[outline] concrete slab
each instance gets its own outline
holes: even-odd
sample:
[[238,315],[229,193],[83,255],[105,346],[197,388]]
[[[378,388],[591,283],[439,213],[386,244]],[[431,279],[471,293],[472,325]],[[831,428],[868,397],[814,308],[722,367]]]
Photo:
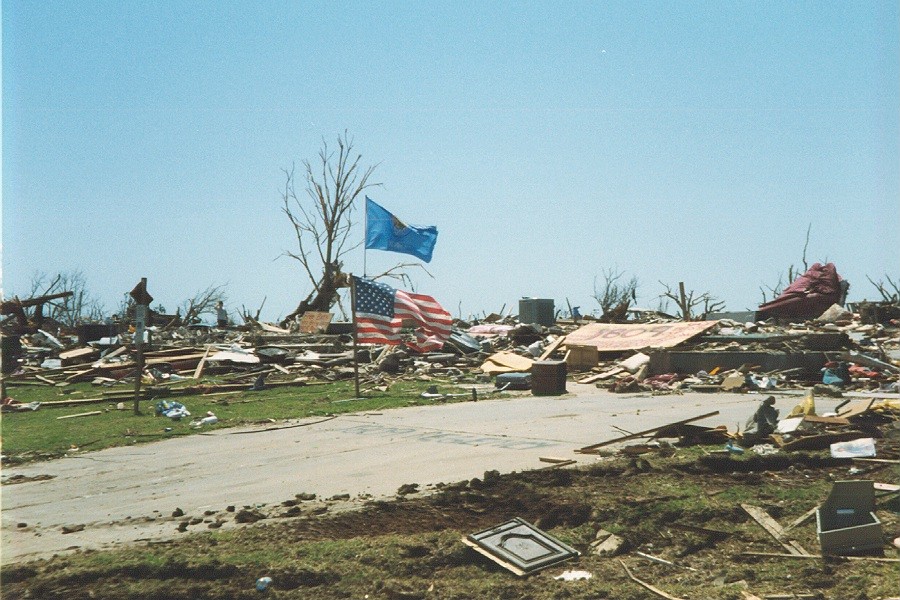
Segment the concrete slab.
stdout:
[[[481,477],[486,470],[505,472],[542,468],[539,456],[567,456],[583,464],[598,460],[595,456],[575,455],[574,449],[621,436],[620,428],[635,432],[719,409],[721,415],[697,423],[712,426],[724,424],[733,429],[752,415],[763,395],[687,393],[683,395],[611,394],[592,386],[569,383],[567,395],[547,397],[522,396],[502,399],[344,415],[328,421],[307,420],[308,426],[250,433],[227,430],[130,447],[109,449],[21,467],[4,467],[4,475],[51,476],[46,480],[2,486],[2,560],[6,563],[28,560],[77,548],[107,548],[117,544],[174,537],[177,524],[170,515],[178,507],[190,516],[200,516],[206,510],[222,511],[225,507],[279,503],[305,491],[326,498],[339,494],[391,497],[403,483],[426,485]],[[830,410],[840,399],[816,398],[818,411]],[[797,400],[789,397],[777,401],[782,414],[789,412]],[[85,530],[63,535],[62,526],[83,525]]]

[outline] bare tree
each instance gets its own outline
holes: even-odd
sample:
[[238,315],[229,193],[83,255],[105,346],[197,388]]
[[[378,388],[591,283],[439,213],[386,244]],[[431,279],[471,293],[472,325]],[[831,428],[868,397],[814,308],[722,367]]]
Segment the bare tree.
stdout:
[[877,283],[867,275],[867,280],[875,286],[885,302],[897,304],[900,303],[900,278],[896,281],[892,280],[891,277],[885,274],[886,283],[880,279]]
[[376,166],[360,167],[361,155],[354,152],[352,140],[345,131],[337,140],[337,150],[332,150],[324,140],[316,163],[304,159],[305,190],[298,195],[295,169],[284,170],[285,183],[282,195],[282,210],[289,220],[294,230],[297,243],[297,251],[285,251],[286,255],[298,261],[312,286],[312,291],[281,323],[285,327],[297,317],[308,311],[327,311],[338,298],[338,289],[347,285],[346,277],[342,270],[342,256],[359,245],[349,245],[349,236],[353,223],[352,216],[356,199],[367,189],[381,184],[369,182]]
[[762,304],[774,299],[781,295],[785,287],[789,286],[798,276],[808,271],[809,267],[807,260],[807,251],[809,243],[811,230],[811,222],[807,230],[801,260],[803,267],[802,271],[796,268],[793,264],[789,265],[786,274],[780,273],[777,281],[774,286],[769,286],[765,284],[760,286],[760,291],[762,295]]
[[[680,318],[686,321],[697,320],[703,320],[711,313],[723,309],[726,303],[718,300],[707,292],[698,294],[693,290],[687,293],[683,282],[679,282],[677,294],[670,286],[660,281],[660,284],[664,286],[665,292],[659,297],[669,299],[674,301],[680,312]],[[698,307],[700,307],[700,311],[695,311]]]
[[71,294],[57,300],[49,301],[36,306],[33,317],[35,321],[42,321],[46,318],[51,319],[66,327],[73,328],[83,322],[98,321],[103,318],[104,307],[100,300],[88,291],[86,279],[82,271],[76,270],[59,273],[51,280],[46,273],[35,273],[31,279],[30,296],[48,296],[71,291]]
[[613,269],[604,269],[602,285],[598,286],[598,277],[594,277],[594,292],[593,297],[601,307],[602,313],[600,320],[606,322],[624,320],[631,303],[636,301],[636,293],[639,281],[633,276],[626,282],[621,280],[625,272],[617,272]]
[[182,322],[186,324],[194,323],[199,321],[201,315],[214,313],[216,303],[220,301],[224,303],[227,299],[224,285],[210,285],[206,289],[199,291],[191,298],[185,301],[179,311],[183,310]]

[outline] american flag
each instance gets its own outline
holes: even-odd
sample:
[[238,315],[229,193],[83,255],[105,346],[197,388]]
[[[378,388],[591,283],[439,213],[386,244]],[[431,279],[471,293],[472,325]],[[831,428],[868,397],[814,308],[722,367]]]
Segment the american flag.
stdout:
[[354,276],[356,303],[355,305],[358,343],[398,345],[403,343],[401,329],[405,321],[414,321],[418,326],[415,332],[416,340],[405,342],[409,347],[421,353],[441,349],[451,332],[452,318],[433,297],[395,289],[385,284]]

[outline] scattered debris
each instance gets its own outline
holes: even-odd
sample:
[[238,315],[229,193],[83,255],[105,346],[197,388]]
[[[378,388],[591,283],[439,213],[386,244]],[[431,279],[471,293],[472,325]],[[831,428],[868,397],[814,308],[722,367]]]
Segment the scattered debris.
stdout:
[[92,411],[88,412],[80,413],[76,414],[66,415],[56,417],[57,420],[83,417],[90,416],[94,416],[98,415],[103,414],[103,411]]
[[578,556],[578,551],[520,518],[515,518],[495,527],[472,534],[462,539],[463,543],[519,576],[524,576]]
[[578,570],[571,570],[569,571],[565,571],[559,575],[553,578],[556,580],[567,581],[572,581],[589,580],[594,576],[591,572]]
[[593,553],[600,556],[615,556],[624,550],[626,543],[625,539],[604,529],[600,529],[595,536],[595,540],[590,545]]
[[635,576],[621,558],[619,561],[622,565],[630,579],[654,594],[667,600],[684,600],[671,595],[640,579]]
[[758,524],[787,550],[790,554],[801,555],[807,555],[809,554],[800,544],[793,540],[786,539],[786,533],[784,529],[761,508],[747,504],[741,504],[741,506]]
[[817,531],[823,555],[834,554],[851,554],[876,550],[880,552],[883,547],[883,538],[882,525],[875,513],[874,481],[869,480],[835,481],[827,499],[816,511]]

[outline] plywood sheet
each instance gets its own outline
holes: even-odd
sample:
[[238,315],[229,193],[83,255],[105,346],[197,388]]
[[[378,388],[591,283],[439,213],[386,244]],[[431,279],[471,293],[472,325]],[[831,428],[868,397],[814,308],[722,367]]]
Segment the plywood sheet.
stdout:
[[646,348],[666,348],[675,346],[713,327],[718,321],[698,321],[650,324],[618,324],[590,323],[567,335],[565,345],[594,346],[601,352],[609,352],[635,350]]

